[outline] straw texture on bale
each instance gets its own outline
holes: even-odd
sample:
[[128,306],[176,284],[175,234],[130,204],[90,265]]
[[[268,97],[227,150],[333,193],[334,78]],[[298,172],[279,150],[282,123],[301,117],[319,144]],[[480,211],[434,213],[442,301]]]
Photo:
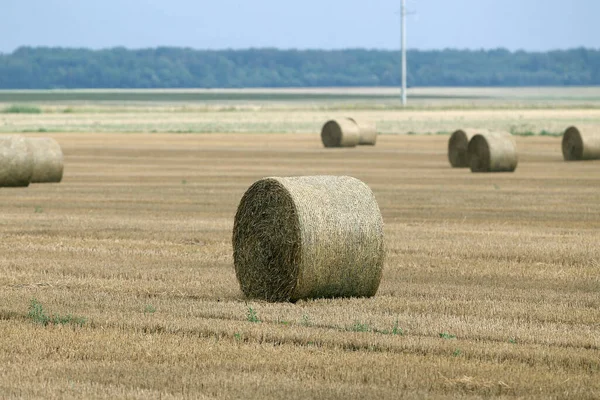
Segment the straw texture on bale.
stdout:
[[60,146],[57,141],[51,138],[43,137],[45,138],[28,138],[27,143],[33,158],[33,172],[30,183],[56,183],[62,181],[63,171],[63,154]]
[[377,138],[377,133],[376,124],[374,123],[361,120],[360,121],[353,118],[347,118],[358,126],[359,130],[359,145],[375,145]]
[[518,158],[515,140],[510,133],[500,132],[488,132],[484,133],[479,133],[472,137],[468,146],[468,156],[470,167],[472,172],[512,172],[516,169],[518,162]]
[[2,135],[0,138],[0,187],[25,187],[29,185],[33,170],[33,158],[26,141],[24,137],[17,135]]
[[348,119],[340,119],[338,120],[331,120],[325,123],[322,128],[321,135],[322,141],[325,147],[355,147],[360,142],[360,134],[358,125],[354,122]]
[[600,159],[600,131],[586,130],[582,133],[577,127],[571,126],[564,132],[562,143],[562,149],[564,160],[568,161],[577,160],[587,160]]
[[448,143],[448,156],[451,166],[455,168],[469,168],[468,151],[468,144],[472,137],[478,133],[483,133],[488,131],[480,129],[479,130],[473,129],[460,129],[453,132]]
[[233,241],[235,272],[243,292],[247,297],[272,301],[296,301],[300,299],[342,297],[366,297],[375,295],[380,283],[384,259],[383,220],[376,199],[368,186],[355,178],[344,176],[309,176],[284,178],[276,177],[262,179],[253,184],[245,193],[238,207],[234,222]]

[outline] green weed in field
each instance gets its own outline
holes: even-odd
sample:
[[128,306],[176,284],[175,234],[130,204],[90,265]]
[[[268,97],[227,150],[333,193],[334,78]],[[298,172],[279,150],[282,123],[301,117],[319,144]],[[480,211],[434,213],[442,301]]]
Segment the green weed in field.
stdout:
[[49,130],[45,128],[40,128],[36,129],[26,129],[20,131],[23,133],[44,133],[49,132]]
[[404,334],[403,330],[399,327],[399,323],[398,320],[396,320],[391,332],[392,333],[390,334],[403,336]]
[[442,332],[444,333],[439,333],[439,337],[447,340],[452,339],[456,339],[456,335],[450,334],[446,332]]
[[85,318],[79,317],[75,317],[69,314],[64,316],[57,314],[47,314],[42,305],[35,298],[30,301],[28,316],[33,322],[46,326],[51,324],[56,325],[60,325],[71,324],[81,326],[86,322]]
[[555,137],[562,136],[562,132],[551,132],[544,129],[536,133],[534,125],[529,124],[523,124],[519,125],[511,125],[509,130],[512,135],[519,136],[550,136]]
[[2,113],[13,114],[38,114],[42,113],[42,111],[39,107],[31,105],[12,105],[7,107],[2,110]]
[[156,308],[152,305],[151,304],[147,304],[144,309],[144,314],[154,314],[152,313],[156,312]]
[[370,332],[372,331],[368,324],[356,321],[348,330],[356,332]]
[[249,307],[247,313],[247,320],[250,322],[256,323],[260,323],[261,321],[258,316],[255,310],[251,307]]
[[398,320],[396,320],[391,330],[386,330],[388,329],[382,330],[374,329],[373,331],[377,333],[389,335],[396,335],[403,336],[404,334],[403,329],[399,327],[399,323]]

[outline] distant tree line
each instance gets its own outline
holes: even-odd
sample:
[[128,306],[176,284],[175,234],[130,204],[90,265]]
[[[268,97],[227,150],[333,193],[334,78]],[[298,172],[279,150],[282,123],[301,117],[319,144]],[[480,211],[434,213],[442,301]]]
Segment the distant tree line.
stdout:
[[[395,86],[400,84],[400,52],[357,49],[339,50],[287,50],[267,49],[229,50],[213,51],[163,47],[150,49],[132,50],[121,48],[97,50],[64,48],[22,47],[9,54],[0,54],[0,89],[122,88],[204,88],[376,86]],[[504,49],[486,50],[462,50],[408,51],[408,85],[413,86],[525,86],[600,85],[600,50],[579,48],[570,50],[543,52],[508,51]]]

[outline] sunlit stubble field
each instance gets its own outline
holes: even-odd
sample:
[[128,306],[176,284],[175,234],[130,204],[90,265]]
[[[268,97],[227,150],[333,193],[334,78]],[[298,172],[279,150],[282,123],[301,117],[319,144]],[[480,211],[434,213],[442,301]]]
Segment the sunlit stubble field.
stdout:
[[121,108],[110,106],[98,106],[94,108],[83,106],[60,106],[61,108],[42,108],[42,114],[0,114],[0,134],[11,133],[39,133],[43,134],[70,133],[178,133],[182,134],[207,133],[317,133],[328,119],[348,116],[377,123],[378,132],[384,134],[449,134],[459,128],[484,128],[510,132],[516,135],[543,135],[560,136],[567,127],[575,123],[600,126],[600,108],[569,108],[549,109],[527,108],[521,109],[517,107],[505,108],[475,109],[471,107],[443,109],[428,109],[424,108],[408,111],[391,108],[345,107],[342,103],[328,108],[321,108],[316,104],[258,105],[253,104],[230,106],[216,105],[209,108],[192,105],[178,106],[153,105],[145,107],[128,106]]
[[459,128],[484,128],[507,131],[519,135],[561,135],[567,127],[574,123],[600,126],[600,87],[573,87],[569,88],[410,88],[408,108],[401,107],[398,88],[329,88],[200,90],[88,90],[0,91],[0,133],[203,133],[317,133],[328,118],[350,115],[358,119],[376,122],[379,132],[385,134],[448,134]]
[[[504,396],[551,398],[598,398],[600,387],[600,161],[563,163],[559,137],[517,137],[521,160],[515,173],[477,174],[450,168],[446,158],[447,136],[380,136],[376,147],[324,150],[317,134],[276,135],[78,134],[51,134],[64,147],[66,172],[62,183],[1,190],[0,327],[0,393],[2,397],[95,398],[422,398]],[[375,298],[302,301],[295,304],[274,304],[244,300],[235,278],[230,236],[236,207],[244,191],[260,177],[314,174],[352,175],[366,182],[375,192],[385,223],[387,255],[381,288]]]

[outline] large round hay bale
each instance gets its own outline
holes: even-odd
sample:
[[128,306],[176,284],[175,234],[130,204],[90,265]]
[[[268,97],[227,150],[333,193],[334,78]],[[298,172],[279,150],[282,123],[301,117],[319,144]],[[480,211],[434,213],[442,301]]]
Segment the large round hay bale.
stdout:
[[516,169],[518,162],[518,158],[515,140],[510,133],[500,132],[487,132],[483,133],[479,133],[472,137],[468,146],[468,156],[470,167],[472,172],[512,172]]
[[377,203],[371,189],[358,179],[345,176],[308,176],[285,178],[273,177],[259,180],[246,191],[237,209],[233,231],[234,264],[237,278],[246,297],[274,301],[293,301],[310,298],[353,297],[374,296],[380,283],[384,259],[383,220]]
[[27,145],[26,139],[19,135],[0,135],[0,187],[25,187],[29,185],[33,170],[33,157]]
[[358,145],[375,145],[377,138],[377,133],[376,124],[372,122],[362,120],[358,120],[349,117],[348,119],[353,122],[358,126],[359,130],[359,141]]
[[63,171],[63,154],[60,146],[56,140],[46,137],[41,138],[28,138],[27,143],[33,157],[33,172],[30,183],[54,183],[62,181]]
[[482,133],[487,132],[487,130],[477,129],[459,129],[451,134],[448,144],[448,156],[451,166],[457,168],[469,168],[468,151],[468,144],[472,137],[478,133]]
[[585,160],[600,159],[600,131],[588,130],[581,132],[576,126],[570,126],[564,133],[562,143],[562,149],[564,160],[568,161],[577,160]]
[[360,142],[360,134],[358,125],[354,122],[348,119],[340,119],[338,120],[331,120],[325,123],[322,128],[321,135],[322,141],[325,147],[354,147]]

